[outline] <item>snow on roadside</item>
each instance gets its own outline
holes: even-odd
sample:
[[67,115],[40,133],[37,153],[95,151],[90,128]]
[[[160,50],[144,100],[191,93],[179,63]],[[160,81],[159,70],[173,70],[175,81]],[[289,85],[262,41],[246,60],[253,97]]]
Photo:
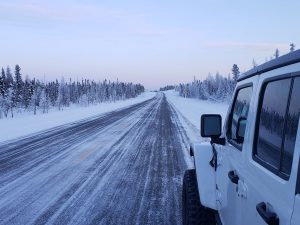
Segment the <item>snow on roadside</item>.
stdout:
[[87,107],[81,107],[75,105],[64,109],[60,111],[53,111],[46,114],[40,114],[34,115],[30,114],[25,114],[22,116],[15,118],[8,118],[0,119],[0,142],[21,137],[27,135],[37,132],[73,122],[74,122],[91,117],[96,116],[112,111],[127,107],[147,100],[152,98],[157,94],[154,92],[146,92],[135,98],[129,99],[122,101],[110,102],[112,103],[106,102],[95,105],[91,105]]
[[229,106],[228,103],[220,103],[202,100],[197,99],[185,98],[181,97],[177,92],[173,90],[169,90],[164,92],[166,96],[169,103],[174,107],[178,114],[180,120],[186,131],[189,138],[190,138],[190,142],[201,141],[200,134],[200,119],[202,114],[220,114],[222,117],[223,124],[226,117],[227,111]]

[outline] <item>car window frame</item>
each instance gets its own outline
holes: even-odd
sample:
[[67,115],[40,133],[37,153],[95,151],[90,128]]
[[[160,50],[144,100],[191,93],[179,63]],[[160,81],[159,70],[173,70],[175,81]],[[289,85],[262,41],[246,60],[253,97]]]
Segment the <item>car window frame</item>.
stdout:
[[[277,176],[285,180],[289,180],[291,173],[288,175],[284,173],[279,169],[281,168],[278,169],[268,163],[256,156],[257,150],[258,138],[259,132],[259,128],[260,116],[263,102],[266,88],[268,83],[286,79],[290,79],[292,80],[299,76],[300,72],[295,72],[291,73],[288,73],[265,79],[260,86],[260,90],[259,91],[257,109],[255,121],[254,137],[253,142],[252,159],[260,165]],[[291,95],[293,88],[293,82],[295,81],[292,81],[292,85],[290,87],[287,109],[286,110],[289,108]],[[280,160],[280,165],[282,162],[282,155],[281,153]],[[295,149],[294,152],[293,159],[295,154],[295,153]]]
[[[300,159],[299,157],[298,166],[298,171],[297,175],[296,188],[295,194],[298,195],[296,194],[300,194]],[[298,129],[299,131],[299,128]]]
[[250,100],[249,104],[249,108],[250,110],[251,103],[253,96],[253,88],[254,90],[253,82],[248,82],[250,83],[246,83],[239,86],[237,86],[233,100],[233,104],[231,106],[230,112],[228,118],[228,120],[226,126],[226,139],[228,143],[229,143],[237,149],[242,152],[243,144],[239,144],[231,138],[229,138],[229,131],[231,134],[232,123],[233,113],[236,101],[240,90],[245,88],[252,87],[252,91]]

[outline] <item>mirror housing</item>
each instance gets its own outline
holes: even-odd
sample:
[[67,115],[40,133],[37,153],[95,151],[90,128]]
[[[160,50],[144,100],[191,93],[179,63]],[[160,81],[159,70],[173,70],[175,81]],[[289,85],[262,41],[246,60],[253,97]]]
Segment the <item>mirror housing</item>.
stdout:
[[221,136],[222,130],[222,119],[221,115],[215,114],[203,114],[201,117],[201,136],[204,137],[217,138]]
[[238,122],[236,132],[236,137],[237,141],[242,143],[244,140],[246,126],[247,120],[245,117],[240,117],[238,120]]

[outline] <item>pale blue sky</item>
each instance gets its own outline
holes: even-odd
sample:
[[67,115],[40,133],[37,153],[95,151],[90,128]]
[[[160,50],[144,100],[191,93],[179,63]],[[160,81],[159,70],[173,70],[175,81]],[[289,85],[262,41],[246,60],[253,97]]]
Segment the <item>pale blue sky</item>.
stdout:
[[32,1],[0,0],[0,66],[20,64],[24,75],[28,75],[51,80],[62,76],[80,79],[82,76],[98,80],[106,78],[113,80],[117,79],[142,83],[148,88],[155,88],[168,84],[174,84],[191,81],[195,75],[199,79],[206,77],[209,72],[214,73],[219,72],[224,75],[230,73],[233,64],[237,63],[242,71],[250,69],[253,57],[258,63],[262,63],[274,53],[275,49],[279,48],[281,54],[288,52],[289,43],[293,42],[300,47],[299,11],[300,7],[300,1],[264,0],[245,1],[241,0],[197,0],[133,1],[129,0],[102,1],[90,0],[86,1],[40,0]]

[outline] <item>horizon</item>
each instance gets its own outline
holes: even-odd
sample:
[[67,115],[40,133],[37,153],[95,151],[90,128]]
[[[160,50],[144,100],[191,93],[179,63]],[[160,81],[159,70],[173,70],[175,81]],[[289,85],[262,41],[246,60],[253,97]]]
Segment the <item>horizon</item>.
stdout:
[[[300,31],[294,28],[294,23],[297,19],[299,2],[293,0],[290,5],[280,1],[255,1],[250,4],[243,3],[236,0],[229,4],[225,1],[192,1],[188,3],[180,1],[150,2],[129,1],[125,3],[121,1],[108,2],[87,1],[83,2],[79,1],[17,1],[13,0],[9,2],[0,2],[0,22],[2,34],[0,38],[0,48],[2,52],[0,56],[1,67],[21,65],[23,78],[27,75],[32,78],[51,80],[60,79],[63,75],[66,79],[79,80],[85,78],[97,81],[105,80],[140,83],[150,90],[157,89],[164,86],[190,82],[194,78],[202,80],[210,73],[214,75],[218,72],[225,77],[230,73],[233,64],[237,64],[242,72],[251,69],[253,58],[259,64],[263,63],[273,55],[277,47],[282,55],[288,53],[290,43],[300,44]],[[288,11],[288,18],[281,15]],[[290,37],[297,38],[290,41]]]

